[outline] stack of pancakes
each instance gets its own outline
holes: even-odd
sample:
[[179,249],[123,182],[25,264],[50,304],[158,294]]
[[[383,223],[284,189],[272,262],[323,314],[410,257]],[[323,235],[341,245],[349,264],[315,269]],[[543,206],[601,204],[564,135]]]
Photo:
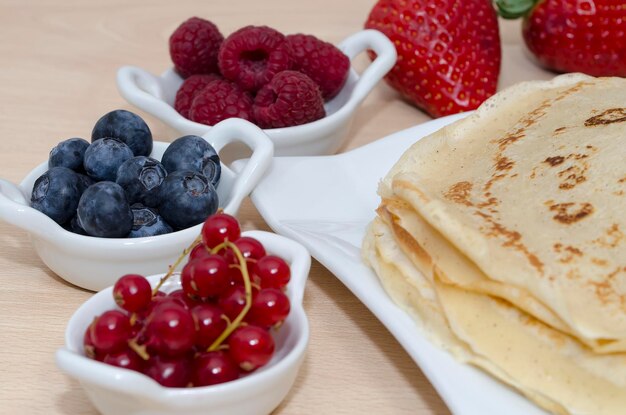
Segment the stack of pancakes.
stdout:
[[626,414],[626,78],[595,78],[575,74],[560,76],[549,82],[528,82],[511,87],[488,100],[475,113],[417,142],[405,153],[379,185],[381,202],[363,243],[364,260],[376,271],[389,295],[416,320],[433,341],[463,361],[472,363],[519,390],[538,404],[556,414]]

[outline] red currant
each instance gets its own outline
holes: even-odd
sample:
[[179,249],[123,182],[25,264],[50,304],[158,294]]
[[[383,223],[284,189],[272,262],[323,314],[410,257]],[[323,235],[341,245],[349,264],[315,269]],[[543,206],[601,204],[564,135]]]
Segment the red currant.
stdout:
[[104,313],[93,322],[91,326],[91,339],[96,349],[103,353],[113,353],[122,350],[126,345],[131,333],[131,327],[129,317],[123,313],[117,310],[109,310]]
[[185,273],[185,284],[183,288],[188,295],[193,295],[204,298],[217,296],[224,292],[229,285],[228,273],[229,271],[228,265],[222,256],[216,255],[212,255],[207,257],[193,261],[186,266],[190,271]]
[[170,300],[156,306],[149,317],[147,323],[148,345],[155,349],[159,353],[172,356],[182,354],[190,350],[193,346],[195,334],[195,328],[193,319],[190,312],[177,302]]
[[205,245],[212,249],[226,240],[233,242],[239,238],[241,233],[239,225],[236,218],[230,215],[223,213],[218,213],[208,217],[205,222],[202,228],[202,238]]
[[288,264],[280,257],[272,255],[268,255],[259,259],[254,266],[254,271],[255,279],[259,280],[255,282],[262,288],[282,288],[287,285],[290,279],[290,269]]
[[181,289],[170,292],[166,298],[175,300],[189,310],[191,310],[195,306],[202,303],[196,299],[191,297]]
[[250,309],[246,317],[246,321],[255,325],[266,328],[272,327],[281,322],[288,316],[290,309],[290,303],[288,298],[281,290],[274,288],[266,288],[260,290],[253,299]]
[[113,353],[108,354],[104,357],[103,362],[111,365],[123,368],[137,371],[141,372],[143,367],[143,360],[139,355],[129,348],[125,348],[120,351]]
[[[247,259],[256,260],[266,255],[265,249],[261,243],[257,240],[251,237],[242,236],[234,242],[234,243],[240,251],[243,257]],[[238,259],[231,249],[228,249],[224,255],[228,263],[238,264],[239,263]]]
[[102,354],[98,352],[93,342],[92,335],[91,336],[92,331],[92,327],[95,321],[88,326],[88,327],[85,331],[83,338],[83,344],[85,355],[90,358],[100,361],[102,360]]
[[152,290],[150,284],[146,278],[140,275],[134,274],[127,274],[118,279],[113,288],[113,296],[117,305],[127,311],[132,313],[147,307],[151,300],[152,296]]
[[222,351],[212,351],[200,355],[194,360],[193,386],[207,386],[227,382],[239,378],[239,371],[237,366],[229,356],[228,354]]
[[192,370],[191,360],[185,355],[177,357],[171,357],[156,355],[150,358],[145,364],[144,373],[156,381],[163,386],[170,387],[184,387],[188,386],[191,380]]
[[209,304],[201,304],[194,307],[191,311],[194,320],[196,331],[195,340],[195,344],[202,348],[209,348],[213,343],[226,328],[227,326],[227,322],[223,317],[223,312],[219,307]]
[[[223,311],[226,316],[232,321],[239,315],[245,306],[246,302],[245,289],[243,285],[233,285],[218,299],[218,305]],[[252,298],[254,298],[257,290],[253,288],[252,291]]]
[[[244,285],[244,278],[241,269],[241,265],[229,264],[228,276],[229,284],[232,285]],[[253,276],[254,263],[250,262],[253,260],[245,260],[249,276],[252,282],[254,282],[254,274]]]
[[236,329],[231,335],[228,342],[229,352],[234,361],[238,364],[241,369],[245,371],[252,371],[266,364],[271,358],[274,352],[275,345],[272,337],[267,330],[253,325],[247,325]]
[[193,261],[194,260],[202,258],[210,255],[210,253],[207,249],[205,245],[202,243],[200,243],[194,247],[191,251],[189,255],[189,262]]

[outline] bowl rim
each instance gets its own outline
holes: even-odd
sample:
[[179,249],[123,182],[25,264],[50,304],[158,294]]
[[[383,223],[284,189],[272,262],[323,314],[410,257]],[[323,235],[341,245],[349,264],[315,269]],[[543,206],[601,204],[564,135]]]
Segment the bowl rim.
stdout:
[[[176,388],[165,387],[143,374],[130,370],[112,366],[86,357],[78,351],[79,347],[72,339],[71,333],[78,328],[79,321],[96,302],[108,296],[111,308],[116,308],[112,297],[112,286],[96,293],[77,308],[68,321],[64,335],[65,344],[57,350],[56,357],[57,366],[68,375],[79,380],[111,390],[124,391],[147,398],[152,401],[167,402],[169,406],[188,406],[192,404],[175,398],[190,397],[212,397],[229,394],[256,384],[269,381],[298,362],[306,350],[310,335],[310,329],[303,303],[303,295],[310,268],[311,258],[306,248],[297,242],[279,235],[263,231],[245,231],[241,235],[257,238],[268,249],[268,253],[280,255],[289,263],[292,270],[292,278],[288,286],[288,290],[291,303],[290,316],[298,326],[300,334],[293,348],[279,360],[259,370],[236,380],[216,385],[198,387]],[[156,274],[148,277],[153,285],[163,274]],[[80,328],[83,333],[85,328]]]
[[[346,86],[351,88],[345,102],[332,113],[318,120],[295,126],[262,130],[275,142],[276,148],[291,147],[317,140],[320,131],[333,131],[339,128],[339,124],[352,114],[381,79],[388,73],[397,61],[397,53],[394,45],[382,32],[372,29],[364,29],[353,34],[345,39],[337,46],[352,61],[357,55],[368,50],[373,50],[377,56],[359,76],[351,65],[346,82],[337,96],[325,103],[325,107],[339,97]],[[117,73],[117,84],[120,94],[130,103],[136,107],[151,114],[171,127],[180,131],[208,131],[213,127],[192,121],[182,116],[166,101],[163,91],[163,83],[175,76],[182,79],[171,67],[158,76],[136,66],[122,66]]]

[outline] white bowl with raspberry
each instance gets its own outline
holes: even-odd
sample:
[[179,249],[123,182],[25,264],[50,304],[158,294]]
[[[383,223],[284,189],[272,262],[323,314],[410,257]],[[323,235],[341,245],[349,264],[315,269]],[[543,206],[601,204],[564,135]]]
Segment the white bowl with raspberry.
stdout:
[[[236,380],[210,386],[179,388],[164,387],[149,377],[134,371],[113,366],[88,358],[85,354],[83,344],[84,333],[96,316],[116,307],[110,287],[96,294],[82,305],[70,319],[65,332],[65,345],[57,351],[56,362],[61,370],[79,382],[97,409],[104,415],[158,414],[165,415],[173,414],[257,415],[268,414],[279,405],[288,393],[294,382],[304,357],[309,337],[309,325],[302,303],[305,286],[310,266],[310,256],[303,246],[287,238],[267,232],[249,231],[241,235],[254,238],[263,244],[269,254],[279,255],[290,265],[291,277],[286,291],[291,303],[291,309],[287,318],[273,335],[276,346],[274,354],[268,364]],[[167,292],[181,288],[179,277],[175,275],[160,288]],[[162,274],[148,277],[153,287],[159,280]]]
[[[30,206],[31,194],[35,180],[49,169],[47,160],[29,172],[19,185],[0,179],[0,219],[29,233],[35,250],[44,263],[60,277],[77,286],[96,291],[112,285],[120,275],[130,272],[149,275],[161,272],[174,262],[178,255],[199,233],[201,224],[168,234],[137,238],[103,238],[76,234],[65,229],[49,217]],[[273,154],[273,144],[261,129],[250,123],[236,118],[224,121],[203,136],[218,152],[229,143],[241,143],[251,149],[252,154],[243,171],[235,172],[222,163],[222,177],[217,190],[219,205],[226,213],[235,214],[243,201],[258,183],[271,163]],[[151,157],[160,160],[170,143],[154,141]]]
[[[294,126],[275,128],[263,128],[274,144],[275,156],[308,156],[334,154],[340,146],[348,133],[353,118],[359,106],[375,86],[395,64],[397,56],[394,45],[381,33],[375,30],[363,30],[350,36],[338,45],[339,50],[351,60],[361,53],[370,50],[377,56],[361,75],[350,67],[346,82],[334,97],[323,104],[325,116],[314,121]],[[184,81],[173,67],[159,76],[154,75],[140,68],[132,66],[126,66],[119,69],[117,76],[117,85],[122,96],[133,105],[149,113],[183,134],[203,135],[213,127],[186,118],[174,108],[177,93]],[[223,93],[224,85],[213,85],[217,93]],[[266,125],[271,125],[271,121],[263,120]],[[266,97],[265,91],[261,90],[262,96]]]

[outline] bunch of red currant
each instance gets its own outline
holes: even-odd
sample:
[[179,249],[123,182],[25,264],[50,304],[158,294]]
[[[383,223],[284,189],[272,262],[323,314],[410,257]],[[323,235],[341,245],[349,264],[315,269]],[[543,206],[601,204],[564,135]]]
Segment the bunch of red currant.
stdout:
[[[222,213],[217,213],[206,220],[199,236],[153,289],[145,277],[133,274],[124,275],[116,283],[113,290],[114,299],[120,309],[110,310],[95,318],[84,334],[84,348],[87,356],[111,365],[138,371],[169,387],[205,386],[233,380],[266,364],[274,353],[275,344],[269,329],[278,327],[290,312],[290,302],[284,291],[290,277],[289,265],[279,257],[267,254],[263,246],[258,240],[240,235],[240,227],[235,217]],[[180,273],[181,289],[165,294],[160,288],[188,254],[189,260]]]

